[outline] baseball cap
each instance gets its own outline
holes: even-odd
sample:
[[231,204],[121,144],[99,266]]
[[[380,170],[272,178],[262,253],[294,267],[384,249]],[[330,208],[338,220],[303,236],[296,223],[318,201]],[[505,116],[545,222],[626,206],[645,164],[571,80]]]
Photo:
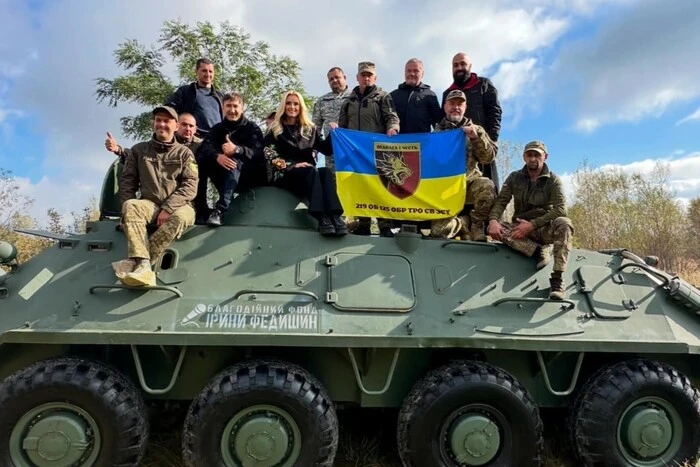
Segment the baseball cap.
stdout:
[[460,99],[466,102],[466,97],[464,93],[460,90],[454,89],[448,93],[445,100],[458,99]]
[[548,154],[547,149],[544,143],[540,141],[532,141],[528,143],[527,143],[524,149],[523,153],[524,155],[527,151],[532,150],[536,151],[543,155],[547,155]]
[[157,106],[153,111],[153,113],[154,117],[157,113],[162,112],[168,113],[173,118],[178,121],[178,115],[177,113],[172,107],[168,106]]
[[363,61],[358,64],[358,74],[364,72],[369,72],[373,74],[376,74],[376,67],[374,63],[372,62],[367,61]]

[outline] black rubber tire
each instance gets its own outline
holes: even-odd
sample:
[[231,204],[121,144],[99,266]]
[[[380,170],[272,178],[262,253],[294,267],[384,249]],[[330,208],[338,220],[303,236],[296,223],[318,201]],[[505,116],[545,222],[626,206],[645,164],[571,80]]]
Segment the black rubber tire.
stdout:
[[103,363],[72,357],[60,357],[35,363],[6,378],[0,385],[0,441],[0,465],[12,467],[8,442],[13,429],[20,418],[30,410],[45,403],[62,402],[76,405],[90,414],[98,425],[101,436],[101,449],[93,467],[130,467],[139,465],[146,449],[149,435],[149,426],[146,408],[140,392],[134,384],[117,370]]
[[428,466],[445,467],[460,466],[457,462],[441,453],[440,431],[442,422],[453,413],[468,404],[483,404],[498,410],[503,415],[508,426],[501,430],[502,449],[487,466],[529,467],[541,465],[543,446],[543,426],[537,406],[527,390],[511,375],[502,369],[482,362],[468,361],[452,363],[432,371],[415,384],[405,399],[399,414],[397,437],[399,454],[405,467],[421,467]]
[[296,365],[276,360],[260,359],[237,364],[217,374],[205,387],[190,405],[184,424],[182,447],[182,455],[185,465],[195,467],[205,466],[216,467],[225,465],[221,454],[220,443],[224,428],[234,415],[247,407],[259,404],[269,404],[284,410],[293,417],[301,433],[302,447],[296,465],[326,467],[332,467],[338,446],[338,421],[336,411],[325,389],[318,380],[307,371]]
[[668,465],[682,465],[687,461],[689,465],[695,465],[698,459],[698,441],[700,437],[700,392],[693,387],[689,379],[667,364],[641,359],[617,363],[601,369],[589,379],[576,401],[571,417],[574,446],[579,464],[588,467],[626,467],[630,465],[622,455],[617,443],[617,428],[624,409],[637,399],[649,396],[656,396],[664,399],[675,407],[681,418],[683,425],[683,437],[679,451]]

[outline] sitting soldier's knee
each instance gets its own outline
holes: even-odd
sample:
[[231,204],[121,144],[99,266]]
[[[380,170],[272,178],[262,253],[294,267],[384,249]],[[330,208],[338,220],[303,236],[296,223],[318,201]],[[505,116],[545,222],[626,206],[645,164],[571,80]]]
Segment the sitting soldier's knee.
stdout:
[[567,217],[556,217],[552,222],[552,226],[554,231],[559,231],[568,230],[573,233],[573,225],[571,220]]
[[124,222],[135,222],[143,220],[142,209],[138,199],[130,199],[123,203],[122,208],[122,217]]

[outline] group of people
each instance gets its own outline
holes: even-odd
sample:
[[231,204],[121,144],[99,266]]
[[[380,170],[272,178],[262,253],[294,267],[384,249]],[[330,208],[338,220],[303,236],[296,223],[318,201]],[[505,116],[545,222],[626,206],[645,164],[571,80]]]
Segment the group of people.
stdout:
[[[564,299],[563,273],[566,269],[574,226],[567,217],[561,180],[547,168],[547,147],[538,140],[525,145],[523,169],[510,173],[497,195],[498,176],[495,164],[502,112],[493,82],[472,72],[472,64],[467,54],[457,53],[452,60],[453,83],[442,93],[441,104],[429,85],[423,83],[423,63],[414,57],[405,64],[405,81],[390,93],[377,86],[376,64],[367,61],[359,62],[356,77],[358,85],[351,89],[343,69],[334,66],[326,74],[331,91],[319,98],[310,113],[300,92],[286,91],[276,111],[267,116],[264,130],[245,116],[245,97],[236,92],[223,93],[214,87],[214,64],[204,57],[196,62],[196,82],[179,87],[162,105],[153,109],[153,139],[123,149],[109,132],[104,147],[120,157],[123,168],[119,183],[122,211],[122,223],[128,242],[128,258],[113,264],[117,277],[125,284],[139,286],[156,284],[153,266],[166,247],[195,222],[219,227],[235,192],[258,186],[278,186],[307,201],[308,213],[318,220],[318,231],[323,235],[370,235],[371,218],[346,219],[336,191],[332,142],[333,129],[342,128],[392,135],[461,129],[466,136],[467,190],[464,215],[430,222],[430,236],[488,241],[486,234],[535,259],[539,270],[554,259],[549,298]],[[377,218],[380,236],[393,236],[394,220]],[[512,198],[515,210],[513,223],[502,222],[501,217]],[[207,188],[210,180],[219,194],[213,208],[207,202]],[[317,153],[325,155],[325,167],[317,168]],[[147,225],[155,223],[158,229],[148,238]]]

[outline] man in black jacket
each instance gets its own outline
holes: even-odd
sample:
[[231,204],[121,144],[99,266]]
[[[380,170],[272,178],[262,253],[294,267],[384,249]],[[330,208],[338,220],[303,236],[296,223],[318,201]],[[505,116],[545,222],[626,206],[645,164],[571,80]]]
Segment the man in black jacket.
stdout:
[[431,127],[441,121],[444,116],[436,95],[427,84],[422,83],[423,73],[423,62],[416,58],[410,58],[405,65],[405,82],[399,85],[397,89],[390,93],[395,105],[400,125],[400,134],[413,133],[427,133],[431,131]]
[[[200,167],[200,179],[209,178],[217,189],[219,196],[214,208],[208,216],[206,223],[211,226],[221,226],[222,216],[227,210],[241,178],[261,179],[266,176],[263,152],[264,145],[262,132],[257,124],[248,120],[244,115],[244,98],[238,93],[226,93],[222,99],[225,112],[225,119],[213,127],[201,145],[196,155],[197,162]],[[198,210],[197,216],[201,221],[206,215],[203,211],[208,210],[206,195],[206,187],[200,184],[194,206]]]
[[[467,97],[467,110],[466,117],[470,119],[476,124],[484,128],[492,141],[497,143],[501,127],[502,110],[499,102],[497,90],[489,78],[481,77],[471,71],[472,65],[470,58],[464,53],[458,53],[453,57],[452,64],[454,82],[443,92],[442,103],[443,108],[448,93],[453,90],[461,90]],[[483,167],[483,174],[494,182],[498,189],[499,184],[496,163]]]
[[223,115],[223,94],[214,87],[214,64],[209,58],[199,58],[196,63],[196,69],[197,81],[181,86],[170,96],[166,100],[164,105],[172,107],[179,113],[185,112],[190,113],[195,117],[199,135],[204,137],[214,125],[222,121]]

